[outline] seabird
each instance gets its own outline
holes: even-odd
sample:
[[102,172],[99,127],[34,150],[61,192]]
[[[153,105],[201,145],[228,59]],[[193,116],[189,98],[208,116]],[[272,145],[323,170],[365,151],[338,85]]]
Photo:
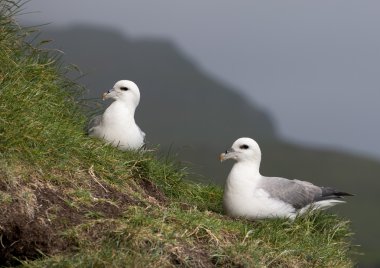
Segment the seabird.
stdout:
[[343,202],[341,198],[345,196],[352,196],[352,194],[342,192],[330,187],[320,187],[306,181],[296,180],[291,180],[279,177],[266,177],[261,175],[259,171],[261,159],[261,151],[258,144],[252,138],[240,138],[233,143],[231,149],[220,155],[220,160],[232,159],[236,161],[229,174],[225,185],[223,201],[223,206],[226,213],[233,217],[242,217],[250,219],[277,218],[287,218],[294,219],[298,214],[302,214],[310,209],[324,209]]
[[88,131],[89,136],[96,137],[104,140],[112,145],[122,150],[140,149],[144,145],[145,133],[139,128],[135,122],[134,115],[140,100],[140,90],[134,82],[127,80],[119,80],[114,86],[114,87],[103,94],[103,100],[108,99],[113,99],[114,101],[105,111],[103,114],[95,117],[89,122]]

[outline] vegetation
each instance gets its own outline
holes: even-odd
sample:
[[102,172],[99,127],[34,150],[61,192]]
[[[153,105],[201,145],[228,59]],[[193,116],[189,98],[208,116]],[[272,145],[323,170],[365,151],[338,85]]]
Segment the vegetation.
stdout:
[[222,214],[221,204],[222,192],[219,187],[202,185],[183,180],[187,170],[171,159],[158,159],[154,151],[121,152],[97,140],[87,137],[82,130],[87,121],[80,104],[75,100],[82,88],[66,78],[67,69],[47,51],[31,46],[24,41],[29,30],[20,28],[12,17],[19,8],[9,1],[0,1],[0,212],[0,264],[5,266],[22,265],[28,267],[104,267],[138,266],[161,267],[179,266],[202,267],[254,267],[259,266],[278,267],[349,267],[353,265],[350,255],[349,223],[333,215],[317,213],[291,222],[284,220],[271,220],[252,222],[240,219],[232,219]]
[[[117,31],[96,26],[73,25],[66,28],[44,28],[43,38],[55,40],[49,44],[51,48],[57,46],[65,52],[62,58],[67,64],[75,63],[87,74],[78,80],[88,88],[85,96],[99,99],[102,92],[115,80],[121,78],[130,78],[137,82],[141,90],[142,99],[136,114],[138,123],[147,134],[149,144],[160,144],[159,152],[166,156],[168,151],[177,153],[175,159],[186,164],[190,180],[205,181],[223,185],[232,163],[220,164],[216,156],[229,147],[238,136],[254,137],[259,143],[263,153],[261,170],[264,175],[308,180],[318,185],[329,186],[355,194],[355,198],[350,198],[347,204],[337,206],[330,210],[350,219],[355,235],[355,244],[361,244],[360,251],[364,253],[358,260],[360,265],[369,266],[380,266],[380,256],[378,252],[380,247],[378,222],[380,215],[375,215],[370,211],[377,211],[380,200],[378,193],[380,186],[380,162],[375,159],[330,148],[303,146],[284,141],[276,129],[275,120],[256,105],[236,94],[238,90],[212,77],[197,66],[176,46],[169,42],[154,38],[133,38]],[[253,80],[252,93],[257,90]],[[334,129],[325,129],[326,135]],[[312,126],[314,119],[309,119]],[[357,139],[359,143],[364,136]],[[300,112],[299,117],[305,116]],[[156,116],[158,110],[159,121]]]

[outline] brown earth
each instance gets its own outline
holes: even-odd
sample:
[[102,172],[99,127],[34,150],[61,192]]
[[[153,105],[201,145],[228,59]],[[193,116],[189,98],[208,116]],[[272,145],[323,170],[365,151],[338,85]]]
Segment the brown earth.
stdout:
[[[80,204],[76,203],[57,186],[53,186],[45,182],[33,180],[33,184],[11,185],[1,178],[0,183],[0,196],[9,196],[6,200],[1,200],[0,207],[1,214],[0,221],[0,266],[18,265],[18,260],[32,260],[45,255],[75,251],[78,245],[78,241],[63,234],[65,230],[83,223],[89,219],[88,213],[97,214],[109,218],[119,218],[129,205],[141,205],[145,204],[110,185],[89,179],[86,182],[86,187],[95,201],[90,204]],[[139,190],[148,196],[148,202],[154,205],[164,205],[167,200],[164,194],[153,183],[146,179],[142,179],[138,183]]]

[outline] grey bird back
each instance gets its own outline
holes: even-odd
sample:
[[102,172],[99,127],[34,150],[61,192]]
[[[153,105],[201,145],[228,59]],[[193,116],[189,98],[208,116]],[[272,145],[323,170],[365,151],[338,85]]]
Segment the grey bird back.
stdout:
[[264,177],[259,186],[261,188],[268,192],[271,197],[278,199],[292,205],[295,209],[299,209],[304,207],[307,205],[317,201],[322,197],[322,189],[308,182],[297,180],[290,180],[282,178],[276,177]]

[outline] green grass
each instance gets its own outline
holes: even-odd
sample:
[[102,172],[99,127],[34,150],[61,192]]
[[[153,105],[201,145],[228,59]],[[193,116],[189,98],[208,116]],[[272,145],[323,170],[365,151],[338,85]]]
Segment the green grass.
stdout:
[[[337,223],[337,218],[330,216],[317,216],[298,220],[294,223],[278,220],[253,223],[228,219],[212,212],[204,212],[197,210],[184,211],[177,208],[168,208],[164,210],[153,207],[148,208],[134,207],[126,211],[123,218],[118,220],[100,219],[92,221],[89,225],[81,225],[75,230],[76,236],[87,237],[93,228],[99,231],[99,225],[103,228],[101,232],[97,233],[98,238],[91,242],[86,241],[81,247],[82,251],[69,255],[60,255],[26,264],[31,267],[50,267],[54,265],[61,267],[73,266],[78,267],[83,267],[95,265],[113,265],[117,267],[126,262],[132,261],[140,266],[149,264],[157,267],[178,264],[191,267],[203,265],[210,266],[236,266],[241,265],[249,267],[256,266],[297,266],[334,267],[351,266],[346,255],[345,243],[336,241],[347,235],[347,222]],[[341,247],[341,251],[332,248]],[[316,247],[317,244],[324,247]]]
[[154,151],[122,152],[84,134],[83,130],[87,120],[83,106],[77,100],[82,88],[66,78],[67,70],[52,54],[38,47],[33,47],[24,42],[29,30],[18,27],[13,18],[18,8],[8,1],[0,1],[0,209],[7,217],[0,218],[0,264],[13,266],[19,264],[28,267],[116,267],[131,266],[168,267],[172,266],[207,267],[262,267],[349,267],[353,265],[351,258],[349,223],[333,215],[319,213],[296,219],[293,223],[285,220],[270,220],[253,222],[230,218],[223,215],[221,206],[222,188],[185,181],[186,168],[180,166],[173,160],[159,159]]

